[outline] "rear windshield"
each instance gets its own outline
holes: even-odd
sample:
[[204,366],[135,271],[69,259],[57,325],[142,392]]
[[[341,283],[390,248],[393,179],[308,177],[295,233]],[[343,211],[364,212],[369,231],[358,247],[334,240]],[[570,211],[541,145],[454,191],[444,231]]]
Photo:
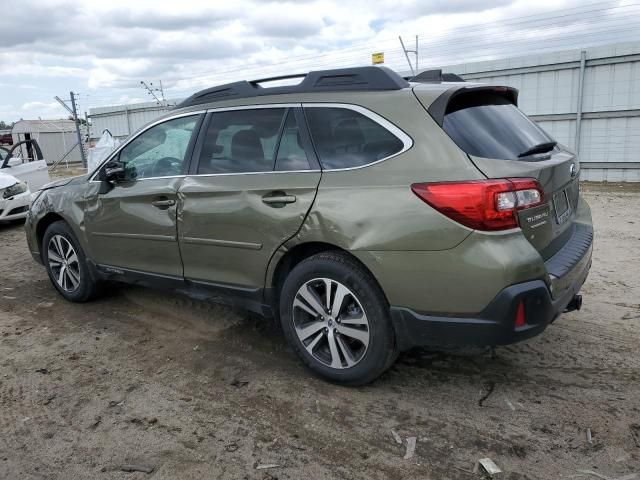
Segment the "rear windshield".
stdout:
[[[462,150],[471,155],[475,156],[495,159],[518,160],[531,160],[522,154],[541,144],[553,143],[553,139],[506,98],[499,94],[491,92],[473,92],[457,95],[448,105],[443,124],[443,129]],[[554,147],[550,146],[548,151]]]

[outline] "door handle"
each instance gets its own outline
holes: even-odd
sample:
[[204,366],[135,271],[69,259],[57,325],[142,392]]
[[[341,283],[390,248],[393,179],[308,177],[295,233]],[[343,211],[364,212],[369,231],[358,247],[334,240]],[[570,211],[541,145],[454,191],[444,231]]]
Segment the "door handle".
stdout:
[[262,202],[270,206],[284,206],[284,204],[288,204],[296,202],[296,197],[293,195],[280,194],[276,195],[267,195],[262,197]]
[[151,202],[154,207],[161,209],[167,209],[172,206],[176,204],[175,200],[169,199],[159,199]]

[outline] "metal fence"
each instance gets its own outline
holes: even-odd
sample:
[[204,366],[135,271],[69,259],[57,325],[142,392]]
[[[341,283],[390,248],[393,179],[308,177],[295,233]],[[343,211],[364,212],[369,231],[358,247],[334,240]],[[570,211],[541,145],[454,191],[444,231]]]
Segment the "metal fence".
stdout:
[[[458,73],[468,81],[489,82],[513,86],[520,90],[519,103],[521,108],[561,143],[578,152],[583,170],[581,176],[582,180],[607,181],[640,181],[640,43],[610,45],[580,50],[572,50],[442,67],[444,71]],[[90,110],[92,139],[98,139],[106,127],[116,137],[123,138],[166,111],[171,107],[154,103],[145,103],[125,106],[95,108]]]
[[443,67],[443,70],[460,74],[465,80],[496,83],[519,88],[519,105],[529,116],[535,120],[557,140],[578,153],[582,168],[581,178],[585,180],[604,181],[640,181],[640,43],[619,44],[569,51]]
[[168,102],[160,104],[153,102],[142,103],[127,105],[91,108],[89,116],[91,120],[90,137],[91,141],[95,141],[100,138],[105,129],[110,131],[113,136],[121,140],[125,138],[142,126],[168,111],[175,102]]

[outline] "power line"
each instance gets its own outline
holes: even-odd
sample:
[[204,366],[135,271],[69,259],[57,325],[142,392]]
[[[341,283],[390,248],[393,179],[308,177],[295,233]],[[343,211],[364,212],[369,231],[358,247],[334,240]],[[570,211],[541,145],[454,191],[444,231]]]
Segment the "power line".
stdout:
[[[519,17],[513,20],[500,20],[486,23],[480,26],[470,27],[462,25],[456,28],[464,28],[466,33],[471,32],[480,32],[485,31],[493,25],[504,28],[514,25],[528,23],[534,23],[539,19],[524,21],[522,19],[540,16],[544,14],[537,14],[524,17]],[[332,56],[337,52],[361,50],[371,51],[371,41],[360,44],[353,44],[349,47],[345,49],[334,50],[325,54],[310,53],[299,56],[289,57],[286,62],[294,63],[298,60],[315,60],[319,57],[326,56]],[[212,70],[199,72],[200,75],[215,74],[217,73],[224,74],[246,69],[255,66],[259,67],[265,64],[255,63],[224,71],[216,70]],[[585,13],[598,12],[636,6],[640,6],[640,3],[602,8],[591,10],[586,10]],[[557,19],[583,13],[583,11],[579,11],[571,14],[557,15],[545,19]],[[419,33],[422,38],[429,38],[429,33]],[[560,10],[555,12],[562,12],[570,10],[575,10],[581,7],[574,7],[570,9]],[[388,41],[396,42],[398,38],[390,39],[389,37]],[[441,41],[443,43],[450,42],[446,39]],[[359,48],[354,48],[359,45],[364,45]],[[600,2],[603,3],[610,4],[610,2]],[[424,41],[421,45],[425,45]],[[402,50],[398,49],[399,53]],[[591,5],[598,5],[597,3]]]
[[[499,20],[471,26],[461,24],[444,33],[440,38],[428,40],[429,34],[420,34],[420,61],[431,65],[445,61],[450,65],[459,59],[474,60],[494,58],[502,52],[517,50],[519,54],[537,51],[601,43],[609,39],[619,41],[639,38],[640,22],[629,23],[629,18],[640,18],[640,3],[613,4],[609,2],[597,2],[582,6],[529,15],[508,20]],[[289,72],[309,68],[318,69],[328,65],[335,67],[368,63],[369,55],[373,48],[384,50],[388,65],[402,65],[402,48],[385,48],[387,41],[396,43],[397,40],[378,38],[370,41],[355,43],[346,48],[323,53],[308,53],[265,63],[261,61],[246,62],[225,69],[194,71],[187,76],[184,72],[175,77],[174,83],[189,82],[183,86],[169,88],[172,96],[183,96],[199,85],[211,84],[217,79],[232,81],[241,75],[246,78],[253,72],[259,72],[259,76],[276,74],[286,68]],[[101,94],[87,96],[87,103],[102,102],[113,102],[115,95]],[[544,38],[533,39],[522,37],[523,33],[543,29]],[[514,39],[504,39],[504,30],[518,27],[510,34],[519,36]],[[130,88],[118,90],[118,96],[135,96]],[[589,31],[563,35],[563,30],[581,28]],[[195,76],[198,80],[192,81]]]
[[[148,84],[144,81],[140,81],[140,83],[147,91],[147,93],[151,95],[156,101],[158,105],[165,101],[164,92],[162,85],[162,81],[160,79],[160,86],[155,88],[152,81]],[[162,101],[156,96],[156,92],[160,93],[161,97],[162,97]]]
[[[597,34],[602,33],[608,34],[635,31],[638,27],[631,27],[615,30],[610,28],[620,24],[611,21],[605,22],[585,22],[573,23],[577,26],[598,25],[605,27],[597,30],[591,30],[589,34],[581,34],[559,38],[545,38],[544,42],[550,42],[561,43],[566,40],[580,37],[588,41]],[[302,58],[293,61],[290,57],[287,61],[264,64],[244,65],[222,71],[206,71],[198,72],[197,75],[202,76],[212,75],[216,77],[241,72],[250,71],[254,68],[258,68],[262,71],[270,70],[285,65],[292,66],[301,63]],[[470,46],[461,40],[449,40],[445,38],[437,41],[424,41],[419,44],[424,55],[431,48],[443,46],[443,54],[452,53],[460,44],[467,52]],[[313,61],[314,68],[320,64],[323,58],[330,58],[332,65],[342,58],[355,56],[356,52],[352,49],[345,49],[346,55],[338,56],[336,51],[323,54],[303,57]],[[504,34],[499,31],[482,37],[485,43],[498,37],[502,38]],[[515,43],[520,45],[524,40],[519,40],[515,42],[501,42],[494,46],[507,48]],[[481,28],[465,30],[469,32],[483,32]],[[532,49],[538,50],[540,45],[532,43]],[[549,30],[550,24],[539,25]],[[392,49],[393,53],[403,51],[400,49]],[[385,50],[385,54],[389,56],[390,50]],[[556,28],[561,28],[559,24]],[[472,36],[467,34],[467,38]]]

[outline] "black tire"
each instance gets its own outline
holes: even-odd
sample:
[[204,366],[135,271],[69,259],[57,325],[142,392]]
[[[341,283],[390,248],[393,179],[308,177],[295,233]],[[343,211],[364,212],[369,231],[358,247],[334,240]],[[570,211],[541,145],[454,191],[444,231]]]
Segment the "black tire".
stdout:
[[[41,248],[43,261],[49,277],[53,285],[64,298],[70,301],[80,303],[89,301],[96,296],[99,290],[99,286],[88,266],[84,252],[68,224],[63,221],[57,221],[48,226],[44,234]],[[59,274],[59,270],[55,273],[51,263],[57,263],[53,258],[54,251],[49,248],[51,241],[54,237],[58,238],[61,237],[70,244],[77,256],[77,269],[74,268],[74,272],[79,272],[78,286],[73,285],[71,280],[67,280],[68,289],[63,288],[58,282]]]
[[[397,357],[397,350],[390,318],[389,306],[381,289],[374,278],[354,259],[345,253],[332,251],[317,254],[308,258],[296,265],[286,278],[281,291],[279,308],[282,327],[289,343],[305,365],[314,373],[336,383],[353,386],[366,384],[374,380],[390,367]],[[309,342],[306,347],[296,330],[296,318],[307,315],[309,322],[304,326],[321,321],[308,313],[294,313],[294,300],[299,299],[298,293],[300,289],[315,279],[327,279],[337,282],[350,291],[351,308],[361,307],[367,322],[368,344],[355,365],[348,366],[343,346],[339,346],[341,365],[336,369],[327,363],[333,361],[334,353],[330,352],[330,359],[324,362],[318,359],[318,354],[307,350]],[[318,330],[319,339],[317,345],[321,347],[324,340],[328,345],[321,354],[327,355],[329,347],[326,332],[324,338]],[[339,328],[346,325],[334,325],[338,327],[336,337],[340,335]],[[346,337],[349,341],[353,341],[350,337]]]

